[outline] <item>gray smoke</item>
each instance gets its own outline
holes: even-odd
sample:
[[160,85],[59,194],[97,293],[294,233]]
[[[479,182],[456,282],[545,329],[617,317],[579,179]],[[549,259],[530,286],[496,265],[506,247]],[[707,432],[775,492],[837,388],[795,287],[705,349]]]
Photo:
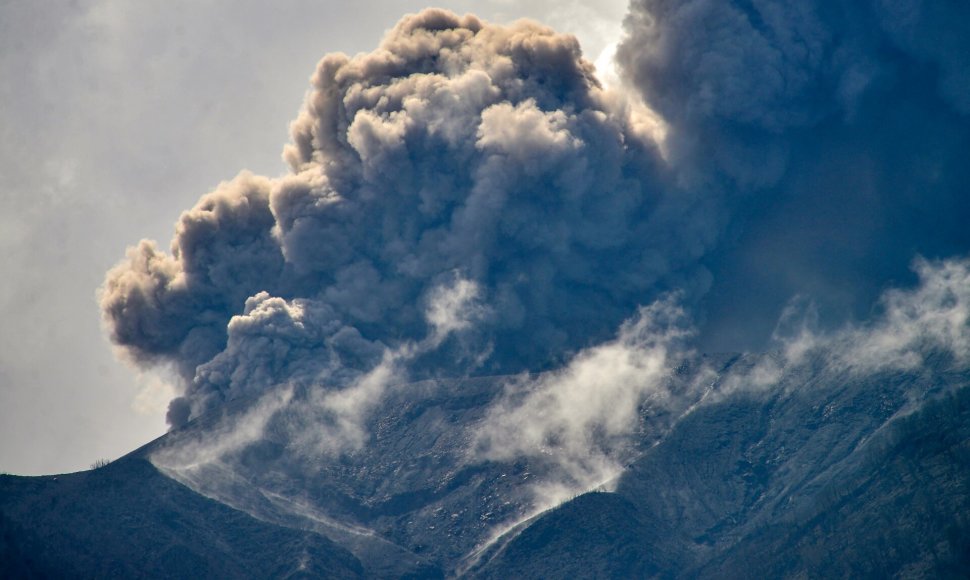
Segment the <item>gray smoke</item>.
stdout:
[[965,253],[970,248],[967,151],[970,141],[970,6],[960,2],[812,0],[808,2],[685,0],[633,0],[625,25],[628,35],[618,48],[618,62],[625,80],[667,123],[666,147],[673,171],[687,187],[708,186],[722,193],[731,235],[705,260],[715,280],[705,305],[704,342],[709,349],[761,348],[768,329],[793,294],[807,294],[817,301],[823,326],[866,317],[886,286],[915,281],[907,266],[918,254],[935,260]]
[[[970,113],[970,60],[966,55],[970,47],[970,8],[959,2],[817,0],[795,4],[771,0],[750,2],[721,2],[710,0],[633,0],[626,24],[628,34],[617,55],[626,77],[674,129],[671,148],[682,156],[707,156],[705,162],[745,186],[770,184],[782,178],[790,149],[805,137],[799,131],[829,123],[853,125],[875,106],[898,106],[905,90],[937,98],[962,114]],[[680,171],[698,171],[696,164],[687,164]]]
[[[957,3],[821,1],[803,3],[634,0],[617,57],[623,81],[634,97],[602,87],[574,39],[529,22],[503,27],[433,9],[403,19],[372,54],[326,56],[320,63],[284,154],[291,173],[273,180],[244,173],[204,197],[181,218],[168,253],[144,240],[108,275],[101,301],[112,339],[139,365],[172,365],[184,379],[184,396],[172,402],[169,421],[177,425],[232,398],[284,383],[343,389],[390,359],[401,379],[550,370],[615,336],[623,320],[673,289],[699,327],[696,344],[702,349],[739,350],[764,347],[789,300],[798,293],[815,301],[823,329],[870,316],[884,287],[915,281],[908,266],[917,255],[933,260],[965,253],[970,245],[967,149],[970,145],[970,59],[967,8]],[[644,128],[657,117],[664,130]]]
[[[187,383],[184,397],[173,402],[168,419],[176,426],[227,399],[284,382],[342,387],[403,345],[440,335],[433,348],[422,349],[407,365],[413,375],[517,372],[555,367],[579,349],[607,339],[637,307],[676,287],[691,301],[705,292],[711,278],[696,261],[712,246],[720,226],[712,201],[699,194],[670,187],[657,144],[635,128],[628,109],[601,88],[575,39],[526,21],[504,28],[435,9],[404,18],[372,53],[355,56],[327,55],[319,64],[303,111],[292,125],[293,142],[283,153],[292,173],[274,181],[244,173],[206,196],[180,219],[169,253],[144,240],[109,274],[100,299],[112,338],[139,365],[173,364]],[[433,302],[458,279],[476,290],[460,325],[442,319]]]
[[[516,496],[499,529],[510,529],[540,509],[615,478],[644,445],[700,406],[737,392],[799,388],[819,364],[844,376],[913,370],[931,356],[964,369],[970,360],[970,265],[958,257],[969,250],[970,55],[969,8],[955,2],[714,0],[633,0],[617,58],[623,87],[604,89],[574,39],[529,22],[501,27],[434,9],[406,17],[368,55],[327,55],[320,63],[284,154],[291,172],[274,180],[242,173],[183,214],[168,253],[144,240],[107,276],[101,302],[112,338],[137,365],[172,365],[184,379],[183,394],[172,402],[168,419],[176,427],[237,397],[252,401],[246,412],[228,412],[156,458],[168,473],[224,499],[265,467],[259,451],[287,453],[284,474],[307,478],[336,457],[357,468],[409,464],[410,446],[387,464],[366,454],[380,419],[369,415],[417,387],[393,387],[424,378],[512,373],[473,420],[420,426],[449,440],[433,462],[508,465],[522,461],[537,469],[528,500]],[[763,349],[774,337],[777,352],[739,365],[724,378],[697,351]],[[393,478],[426,478],[431,472],[395,470]]]

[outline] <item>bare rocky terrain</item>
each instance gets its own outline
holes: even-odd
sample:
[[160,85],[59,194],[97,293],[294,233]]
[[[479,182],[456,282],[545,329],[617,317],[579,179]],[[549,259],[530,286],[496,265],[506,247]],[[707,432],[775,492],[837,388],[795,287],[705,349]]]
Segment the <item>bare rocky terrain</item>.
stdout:
[[766,355],[725,355],[685,361],[669,380],[671,392],[684,391],[701,367],[719,371],[702,404],[686,395],[680,408],[644,406],[632,444],[618,453],[627,466],[618,479],[537,513],[536,486],[557,476],[557,463],[535,456],[502,463],[469,456],[470,438],[506,382],[500,378],[428,381],[393,391],[374,414],[375,427],[366,446],[331,458],[296,445],[286,415],[274,415],[258,436],[208,455],[172,454],[210,438],[230,418],[242,416],[254,403],[236,400],[219,417],[205,417],[99,469],[74,474],[39,477],[0,476],[0,577],[480,577],[485,578],[966,577],[970,571],[970,376],[941,357],[916,372],[888,371],[859,376],[818,358],[787,372],[771,390],[735,388]]

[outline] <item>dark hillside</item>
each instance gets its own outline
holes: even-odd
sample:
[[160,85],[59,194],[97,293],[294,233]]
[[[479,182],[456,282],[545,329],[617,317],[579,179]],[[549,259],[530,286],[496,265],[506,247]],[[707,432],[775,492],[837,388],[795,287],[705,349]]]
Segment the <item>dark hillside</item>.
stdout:
[[859,462],[848,465],[833,481],[822,489],[797,514],[761,528],[702,569],[703,577],[745,577],[749,574],[762,577],[789,577],[808,569],[813,577],[905,577],[970,578],[970,389],[964,389],[904,418],[876,436]]
[[201,496],[159,473],[149,462],[131,456],[92,471],[56,476],[33,477],[0,476],[0,577],[203,578],[281,578],[307,576],[341,578],[356,578],[362,576],[362,566],[351,554],[320,535],[268,524]]
[[[0,577],[247,578],[299,576],[333,578],[369,577],[596,578],[691,578],[970,577],[970,392],[967,373],[939,361],[917,371],[855,375],[822,359],[787,373],[770,391],[722,386],[743,384],[762,355],[744,355],[723,366],[710,399],[662,431],[646,429],[658,416],[645,413],[635,455],[611,492],[585,493],[536,517],[525,517],[492,543],[490,534],[524,508],[544,465],[525,461],[472,463],[463,460],[467,442],[502,381],[495,379],[415,384],[390,396],[372,441],[359,451],[335,460],[283,453],[285,440],[272,430],[209,466],[172,471],[200,488],[196,492],[157,469],[148,458],[213,431],[218,423],[199,420],[100,469],[61,476],[0,478]],[[687,370],[670,380],[690,382]],[[242,404],[228,418],[246,411]]]
[[643,578],[657,575],[662,569],[649,550],[648,528],[644,528],[634,505],[617,494],[598,492],[583,495],[553,510],[536,521],[471,575],[478,577],[494,579],[515,578],[526,578],[540,570],[545,578]]

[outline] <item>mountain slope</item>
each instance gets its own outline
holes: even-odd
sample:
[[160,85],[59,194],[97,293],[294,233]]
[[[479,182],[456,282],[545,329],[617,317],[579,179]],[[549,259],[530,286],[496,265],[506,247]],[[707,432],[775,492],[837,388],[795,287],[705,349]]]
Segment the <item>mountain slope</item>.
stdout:
[[723,570],[740,570],[763,577],[793,576],[801,570],[810,570],[815,577],[970,577],[970,390],[963,389],[903,418],[871,442],[857,460],[847,464],[840,472],[791,518],[781,518],[777,523],[764,525],[702,568],[702,576],[724,577]]
[[0,577],[237,578],[260,578],[313,577],[358,578],[364,573],[361,564],[351,554],[318,534],[271,525],[203,497],[159,473],[151,464],[137,457],[127,457],[96,470],[65,475],[36,477],[1,476],[0,486]]
[[[623,476],[615,494],[592,494],[580,497],[540,517],[478,572],[483,577],[502,577],[516,570],[546,569],[550,554],[558,555],[545,577],[621,577],[601,566],[604,562],[619,565],[609,550],[627,542],[610,538],[637,537],[635,557],[644,576],[717,578],[892,577],[966,577],[970,572],[970,394],[965,374],[948,372],[890,373],[860,378],[818,363],[810,373],[790,376],[780,390],[769,393],[741,392],[699,409],[679,423],[670,435],[636,461]],[[601,518],[612,504],[614,517]],[[914,403],[914,398],[930,395],[926,402]]]
[[[333,457],[295,437],[322,423],[297,421],[302,415],[269,413],[263,428],[245,430],[260,402],[231,400],[221,415],[205,417],[99,470],[56,477],[0,477],[0,572],[11,577],[54,575],[150,577],[440,577],[444,576],[577,578],[676,577],[962,577],[970,568],[970,377],[945,357],[931,358],[919,370],[858,373],[821,356],[783,370],[769,388],[758,387],[756,370],[773,361],[772,355],[728,355],[685,360],[666,385],[684,399],[661,408],[643,407],[629,447],[618,451],[629,461],[609,492],[584,493],[542,512],[544,483],[557,482],[561,464],[543,455],[500,462],[471,456],[468,448],[508,379],[502,377],[416,383],[392,390],[374,414],[374,426],[366,445]],[[286,409],[312,410],[312,392],[297,392]]]

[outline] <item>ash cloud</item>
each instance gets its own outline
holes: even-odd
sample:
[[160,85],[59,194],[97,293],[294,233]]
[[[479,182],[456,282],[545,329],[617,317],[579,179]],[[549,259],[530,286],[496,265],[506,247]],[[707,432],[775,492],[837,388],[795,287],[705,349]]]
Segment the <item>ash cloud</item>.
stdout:
[[[817,326],[781,337],[782,352],[721,388],[769,388],[819,352],[854,372],[875,373],[889,363],[918,365],[932,348],[964,361],[966,325],[962,260],[939,261],[970,248],[969,201],[968,61],[960,7],[951,4],[814,2],[805,3],[636,0],[632,3],[617,58],[625,89],[604,90],[574,39],[529,22],[502,27],[432,9],[403,19],[373,53],[327,56],[320,63],[284,154],[291,172],[274,180],[244,173],[205,196],[181,218],[169,253],[144,240],[107,276],[101,306],[114,341],[139,365],[173,365],[184,379],[183,394],[171,404],[169,419],[176,427],[238,396],[256,396],[282,384],[300,394],[301,404],[284,410],[292,439],[327,456],[367,445],[367,418],[392,384],[430,377],[551,371],[513,380],[474,438],[471,462],[546,458],[553,465],[540,487],[549,498],[569,496],[619,472],[648,402],[675,419],[708,397],[713,370],[675,394],[665,382],[690,348],[738,351],[763,348],[794,294],[817,304]],[[904,286],[919,277],[917,291],[883,294],[887,286]],[[907,269],[916,255],[926,256],[913,276]],[[677,290],[678,305],[661,298]]]
[[[240,397],[253,401],[247,413],[228,413],[153,459],[191,485],[234,497],[246,475],[263,471],[259,447],[288,453],[284,475],[307,476],[335,457],[364,469],[376,412],[402,393],[393,387],[424,378],[514,374],[474,418],[459,425],[434,424],[449,442],[446,470],[463,461],[498,468],[523,460],[532,472],[498,527],[509,531],[534,512],[615,478],[629,461],[694,409],[730,396],[805,387],[817,364],[838,379],[914,370],[931,357],[963,369],[970,363],[970,264],[960,256],[970,248],[968,80],[967,9],[955,3],[811,1],[792,5],[775,1],[633,0],[617,56],[623,88],[605,90],[573,39],[527,21],[503,27],[433,9],[403,19],[371,54],[326,56],[320,63],[284,154],[291,171],[275,180],[242,172],[182,215],[169,251],[143,240],[108,276],[100,298],[112,339],[136,365],[172,365],[184,381],[169,411],[175,427]],[[696,351],[763,349],[774,333],[774,355],[742,357],[721,377],[725,357],[707,369]],[[677,375],[686,360],[701,366]],[[414,459],[410,447],[393,464]]]
[[[711,277],[696,261],[713,245],[719,226],[712,199],[671,186],[658,147],[631,118],[630,108],[603,90],[574,38],[526,21],[502,27],[434,9],[402,19],[374,52],[355,56],[327,55],[318,66],[303,110],[291,126],[293,141],[283,152],[291,173],[275,180],[244,173],[207,195],[181,217],[168,253],[152,242],[143,240],[107,277],[100,300],[113,341],[137,364],[174,366],[185,380],[185,394],[172,404],[169,420],[177,426],[226,400],[285,382],[343,388],[408,343],[427,344],[407,362],[411,376],[512,373],[553,368],[581,349],[608,339],[637,307],[674,288],[692,300],[705,293]],[[441,288],[458,288],[460,295],[442,304]]]
[[943,106],[967,114],[970,73],[967,7],[955,2],[930,3],[921,0],[849,2],[838,0],[814,0],[793,5],[775,0],[749,2],[701,0],[633,0],[625,25],[628,35],[619,48],[617,58],[625,77],[674,129],[672,141],[685,171],[698,172],[700,162],[747,187],[769,185],[783,178],[788,158],[806,136],[799,131],[827,125],[856,125],[876,107],[896,107],[907,97],[937,98]]
[[970,213],[967,194],[968,173],[964,152],[970,144],[967,98],[970,93],[970,55],[967,6],[959,2],[817,0],[795,4],[776,1],[633,0],[625,24],[627,36],[617,51],[622,77],[667,124],[666,150],[679,181],[689,187],[707,186],[721,193],[729,227],[717,250],[704,258],[715,281],[705,302],[702,335],[708,349],[736,350],[763,347],[766,332],[793,294],[809,295],[818,302],[821,325],[832,327],[847,319],[864,319],[886,286],[916,282],[907,267],[917,254],[935,260],[965,253],[970,245],[965,219]]

